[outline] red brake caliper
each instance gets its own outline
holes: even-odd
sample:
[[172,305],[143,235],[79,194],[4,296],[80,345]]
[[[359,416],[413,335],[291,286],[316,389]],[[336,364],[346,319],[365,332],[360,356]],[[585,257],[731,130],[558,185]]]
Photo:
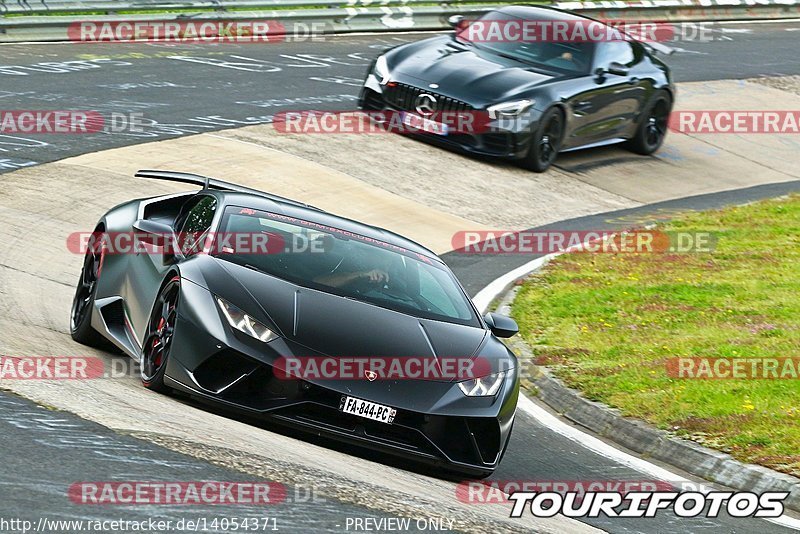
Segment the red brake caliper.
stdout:
[[[161,351],[154,360],[154,364],[156,367],[160,366],[163,356],[163,346]],[[162,316],[157,327],[157,332],[160,332],[164,326],[166,321]],[[154,338],[152,348],[154,349],[158,341],[158,340]]]

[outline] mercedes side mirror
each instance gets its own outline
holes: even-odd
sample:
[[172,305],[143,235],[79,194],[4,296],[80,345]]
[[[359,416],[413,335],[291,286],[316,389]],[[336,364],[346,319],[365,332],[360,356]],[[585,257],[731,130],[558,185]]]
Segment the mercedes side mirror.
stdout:
[[606,71],[607,70],[602,67],[597,67],[594,72],[595,80],[596,83],[602,83],[605,81],[606,77]]
[[517,323],[510,317],[496,313],[489,312],[484,316],[484,320],[491,331],[496,337],[503,338],[510,338],[517,334],[519,330]]
[[606,71],[610,74],[621,76],[627,75],[629,70],[626,66],[618,62],[611,62],[607,68]]
[[461,15],[451,15],[447,20],[448,24],[452,27],[455,28],[459,28],[459,27],[464,19],[465,18]]

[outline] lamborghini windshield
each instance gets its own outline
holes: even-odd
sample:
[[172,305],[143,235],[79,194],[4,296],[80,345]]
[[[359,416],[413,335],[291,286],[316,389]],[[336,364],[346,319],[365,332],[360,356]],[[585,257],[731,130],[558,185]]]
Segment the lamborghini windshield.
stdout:
[[217,241],[225,240],[222,246],[215,246],[212,254],[222,259],[307,287],[321,290],[420,317],[474,326],[480,324],[467,298],[449,270],[437,261],[394,245],[325,225],[278,214],[237,207],[229,207],[225,211]]

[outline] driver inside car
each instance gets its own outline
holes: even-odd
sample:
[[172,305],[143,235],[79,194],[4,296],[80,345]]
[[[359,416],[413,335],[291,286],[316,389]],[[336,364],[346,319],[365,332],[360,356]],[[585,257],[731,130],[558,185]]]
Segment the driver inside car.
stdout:
[[[339,272],[339,266],[345,259],[330,272],[326,274],[313,277],[312,281],[333,287],[343,288],[358,283],[365,284],[369,287],[373,287],[378,288],[386,286],[390,281],[389,268],[389,260],[379,253],[377,254],[371,254],[369,259],[372,268],[359,269]],[[328,252],[335,245],[335,239],[329,235],[324,237],[323,245]]]
[[[310,240],[307,247],[300,251],[290,254],[291,270],[316,283],[331,287],[342,288],[358,283],[364,284],[370,287],[382,287],[389,283],[388,263],[381,256],[377,256],[379,260],[373,268],[359,269],[347,268],[354,258],[354,253],[344,240],[341,244],[330,234],[320,234]],[[375,264],[375,256],[370,255],[370,263]]]

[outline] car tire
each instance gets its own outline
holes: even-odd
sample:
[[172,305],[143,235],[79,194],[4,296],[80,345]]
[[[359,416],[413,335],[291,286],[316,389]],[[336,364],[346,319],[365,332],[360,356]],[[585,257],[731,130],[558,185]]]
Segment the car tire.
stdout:
[[142,347],[142,353],[140,369],[141,380],[144,387],[153,391],[165,393],[171,389],[163,382],[174,335],[174,331],[177,320],[177,308],[180,296],[180,276],[174,275],[169,277],[157,296],[148,322],[148,326]]
[[94,347],[101,347],[106,345],[105,339],[91,325],[95,299],[105,254],[105,249],[100,239],[89,245],[84,257],[84,261],[71,309],[70,318],[70,334],[72,339],[82,344]]
[[627,141],[626,146],[630,151],[642,155],[650,155],[658,150],[666,137],[670,112],[672,107],[672,101],[670,95],[664,91],[658,91],[645,111],[635,133],[634,137]]
[[542,116],[538,123],[538,127],[532,134],[527,154],[521,161],[521,167],[538,173],[545,172],[556,159],[564,135],[565,123],[563,112],[556,108],[549,108]]

